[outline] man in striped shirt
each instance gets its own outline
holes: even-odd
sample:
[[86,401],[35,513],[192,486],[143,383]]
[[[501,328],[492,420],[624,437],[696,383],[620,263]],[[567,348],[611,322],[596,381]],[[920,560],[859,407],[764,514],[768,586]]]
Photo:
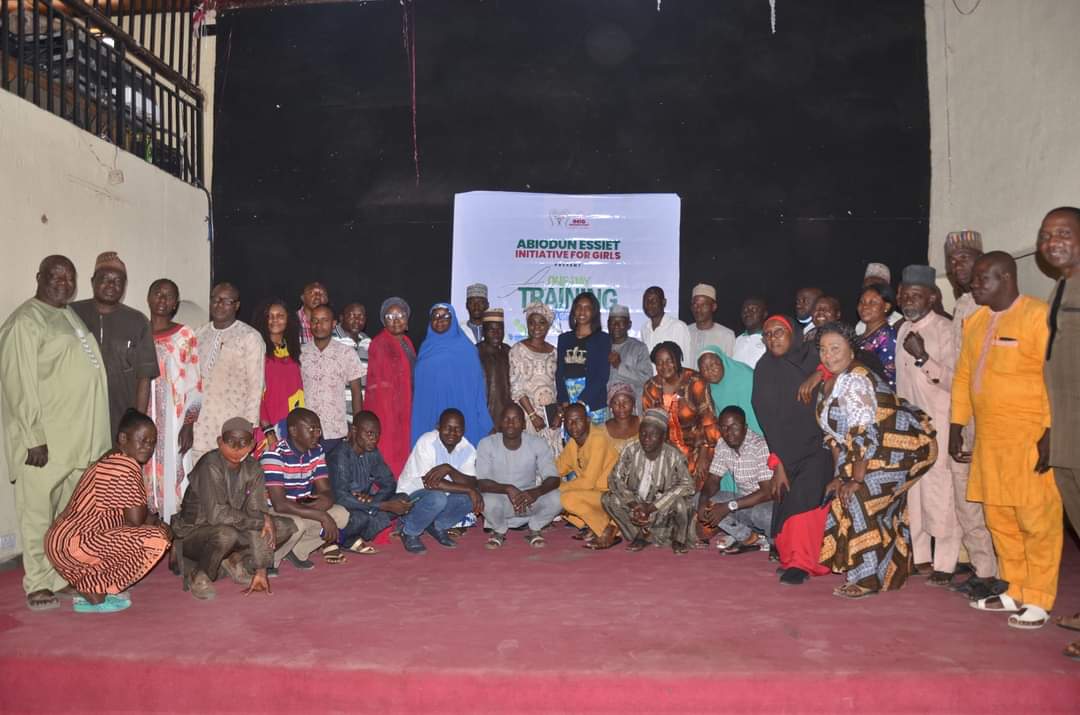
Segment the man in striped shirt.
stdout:
[[296,408],[287,418],[288,437],[278,442],[275,448],[264,453],[260,459],[272,513],[292,520],[298,531],[275,551],[273,576],[283,557],[302,571],[315,567],[307,557],[323,544],[322,553],[327,563],[339,563],[345,558],[337,544],[340,529],[348,523],[348,512],[343,506],[335,505],[324,453],[320,445],[321,425],[318,415],[308,409]]

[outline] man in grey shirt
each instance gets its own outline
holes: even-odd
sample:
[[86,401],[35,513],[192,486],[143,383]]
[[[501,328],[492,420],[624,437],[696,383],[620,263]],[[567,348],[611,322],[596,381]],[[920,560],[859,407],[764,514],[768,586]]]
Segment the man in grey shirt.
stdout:
[[632,324],[629,310],[626,306],[616,304],[609,310],[608,329],[612,342],[612,351],[609,356],[610,370],[608,388],[617,383],[625,383],[633,388],[635,395],[635,413],[640,415],[644,383],[653,376],[653,366],[650,359],[649,350],[643,342],[627,335]]
[[528,525],[527,541],[534,548],[544,547],[544,541],[541,532],[562,510],[558,489],[560,480],[548,442],[538,437],[524,433],[525,414],[519,405],[512,403],[503,409],[499,425],[499,432],[482,439],[477,448],[476,465],[477,485],[483,496],[485,525],[493,531],[485,547],[498,550],[503,544],[508,529]]

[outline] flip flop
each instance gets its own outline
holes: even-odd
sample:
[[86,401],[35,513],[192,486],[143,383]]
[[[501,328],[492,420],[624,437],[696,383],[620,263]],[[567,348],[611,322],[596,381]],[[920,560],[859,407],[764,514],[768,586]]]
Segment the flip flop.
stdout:
[[1053,619],[1055,625],[1069,630],[1080,631],[1080,612],[1071,616],[1058,616]]
[[357,538],[351,545],[347,547],[349,551],[364,555],[370,555],[377,554],[379,550],[367,543],[361,538]]
[[1008,625],[1011,627],[1024,630],[1035,630],[1043,627],[1049,620],[1049,615],[1045,610],[1037,606],[1025,605],[1016,613],[1008,617]]
[[59,600],[56,595],[50,592],[50,596],[41,596],[47,591],[39,591],[26,595],[26,604],[30,611],[44,611],[59,608],[60,604]]
[[346,556],[337,544],[331,544],[323,548],[321,552],[325,562],[330,565],[337,565],[346,562]]
[[737,555],[745,553],[760,551],[759,543],[756,541],[752,544],[746,544],[738,542],[724,549],[720,550],[720,554],[725,555]]
[[851,600],[855,600],[872,596],[877,595],[878,592],[855,584],[845,584],[838,587],[833,590],[833,595]]

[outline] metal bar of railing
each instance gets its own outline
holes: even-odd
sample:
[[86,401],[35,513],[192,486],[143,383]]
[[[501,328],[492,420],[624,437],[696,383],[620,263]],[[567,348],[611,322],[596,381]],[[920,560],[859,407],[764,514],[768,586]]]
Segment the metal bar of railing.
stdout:
[[158,26],[158,7],[161,0],[150,0],[150,40],[148,48],[152,54],[156,54],[157,24]]
[[17,93],[20,98],[24,97],[24,81],[23,72],[25,49],[25,31],[24,33],[25,22],[24,5],[23,0],[17,0],[17,20],[16,33],[18,53],[17,56],[17,76],[16,81]]
[[102,69],[102,48],[104,45],[100,35],[95,38],[94,86],[95,92],[95,111],[94,134],[100,137],[101,133],[102,114],[104,87],[104,79]]
[[129,0],[128,4],[129,8],[128,19],[128,25],[127,34],[134,39],[135,31],[136,12],[134,0]]
[[[89,49],[89,33],[85,28],[82,32],[83,37],[83,41],[76,49],[77,53],[81,50],[83,77],[83,81],[81,85],[77,83],[74,87],[76,105],[81,108],[82,118],[82,128],[89,130],[89,96],[90,74]],[[80,94],[82,95],[81,101]]]
[[64,120],[68,120],[66,109],[66,84],[68,45],[68,34],[67,19],[62,13],[59,17],[60,23],[61,48],[59,78],[60,79],[59,106],[59,114]]
[[204,186],[204,149],[203,145],[204,127],[204,121],[203,100],[198,97],[195,102],[196,106],[195,123],[195,139],[196,179],[198,186]]
[[[142,46],[129,34],[117,33],[114,38],[118,44],[122,44],[126,53],[132,54],[141,62],[168,81],[190,96],[202,95],[200,88],[167,64],[150,50]],[[65,4],[75,12],[83,17],[88,24],[94,25],[102,29],[108,29],[108,19],[98,12],[84,0],[64,0]]]
[[33,101],[35,105],[40,107],[40,84],[39,80],[40,50],[41,44],[38,29],[39,29],[38,18],[38,0],[30,0],[31,4],[30,9],[32,28],[31,40],[32,56],[32,61]]
[[[176,28],[176,16],[177,0],[169,0],[169,9],[167,18],[170,30],[169,33],[169,41],[168,58],[166,62],[171,68],[175,69],[176,67],[174,60],[175,56]],[[164,61],[167,53],[163,52],[161,56]]]
[[46,20],[48,28],[47,33],[48,39],[47,46],[46,65],[47,87],[46,107],[49,112],[54,112],[53,90],[54,84],[54,72],[55,38],[54,34],[55,12],[52,2],[47,2]]
[[186,19],[183,26],[187,49],[186,75],[190,80],[193,76],[193,48],[195,41],[193,30],[193,13],[191,9],[191,4],[189,3]]
[[200,28],[195,37],[195,53],[196,57],[195,62],[195,71],[194,80],[197,85],[201,83],[201,52],[202,32],[203,28]]

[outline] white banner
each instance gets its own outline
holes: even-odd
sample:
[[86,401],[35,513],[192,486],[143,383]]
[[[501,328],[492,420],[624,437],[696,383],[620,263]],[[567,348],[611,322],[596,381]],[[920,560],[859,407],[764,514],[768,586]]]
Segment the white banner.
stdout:
[[478,191],[455,195],[453,240],[452,301],[463,324],[468,318],[465,293],[467,285],[484,282],[489,288],[489,304],[506,312],[506,340],[512,344],[526,337],[523,309],[536,300],[549,305],[557,316],[548,337],[553,345],[559,333],[568,329],[568,314],[574,298],[584,290],[595,294],[601,306],[605,331],[607,312],[616,302],[630,307],[635,337],[643,324],[642,299],[645,289],[654,284],[663,288],[670,304],[667,312],[678,313],[680,198],[673,194],[571,195]]

